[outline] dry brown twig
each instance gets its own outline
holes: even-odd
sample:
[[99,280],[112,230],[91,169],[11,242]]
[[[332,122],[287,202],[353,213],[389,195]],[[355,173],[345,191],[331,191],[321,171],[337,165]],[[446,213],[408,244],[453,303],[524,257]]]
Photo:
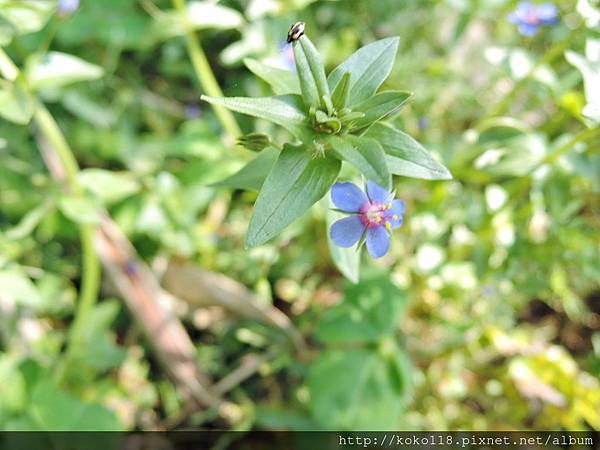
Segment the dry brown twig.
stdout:
[[[201,406],[214,406],[221,401],[217,395],[212,392],[210,380],[198,367],[194,346],[185,329],[179,320],[166,306],[166,294],[160,286],[153,273],[137,256],[136,251],[107,213],[103,211],[101,222],[95,233],[94,239],[95,247],[103,266],[152,345],[160,362],[185,396],[192,399]],[[63,182],[65,174],[60,159],[52,147],[42,136],[38,134],[38,142],[48,169],[53,178]]]
[[206,271],[192,263],[175,259],[170,261],[161,281],[165,289],[177,297],[184,300],[192,306],[199,307],[218,305],[223,307],[239,316],[257,320],[280,329],[286,333],[300,353],[305,347],[302,336],[287,316],[275,307],[263,303],[242,284],[222,274]]
[[[220,396],[258,371],[261,363],[268,360],[269,356],[250,358],[214,386],[198,366],[194,345],[182,324],[168,306],[177,301],[173,296],[180,298],[195,306],[218,305],[240,316],[261,321],[284,331],[300,352],[304,349],[303,338],[286,315],[272,306],[263,304],[242,284],[223,275],[206,271],[191,263],[171,261],[163,278],[164,290],[153,271],[138,258],[137,252],[105,210],[101,212],[102,219],[94,237],[95,247],[104,268],[153,347],[159,360],[183,394],[203,407],[218,407],[224,404]],[[42,135],[38,134],[38,142],[43,156],[50,173],[55,180],[64,181],[65,172],[60,159],[51,146]]]

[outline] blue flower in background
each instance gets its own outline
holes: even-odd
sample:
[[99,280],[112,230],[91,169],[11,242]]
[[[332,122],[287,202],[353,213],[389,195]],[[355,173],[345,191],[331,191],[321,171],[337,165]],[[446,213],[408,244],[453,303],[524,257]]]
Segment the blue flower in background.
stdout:
[[529,36],[533,36],[537,33],[540,26],[546,26],[558,23],[558,9],[554,4],[550,3],[535,5],[530,2],[520,2],[518,5],[516,10],[509,15],[509,20],[518,26],[519,31],[522,35]]
[[188,120],[198,119],[201,115],[201,109],[199,105],[195,103],[191,104],[186,105],[185,110],[185,115]]
[[366,193],[354,184],[349,182],[336,182],[331,189],[331,198],[335,206],[344,212],[351,214],[350,216],[335,222],[330,229],[330,237],[336,245],[347,248],[351,247],[361,240],[366,233],[366,244],[369,254],[374,258],[380,258],[388,252],[390,245],[390,232],[402,224],[405,205],[401,199],[393,199],[393,194],[371,181],[367,181]]
[[57,13],[60,16],[69,16],[73,14],[79,7],[80,1],[78,0],[59,0],[58,4]]
[[292,46],[291,44],[283,43],[280,48],[281,58],[283,64],[287,69],[291,71],[295,71],[295,60]]

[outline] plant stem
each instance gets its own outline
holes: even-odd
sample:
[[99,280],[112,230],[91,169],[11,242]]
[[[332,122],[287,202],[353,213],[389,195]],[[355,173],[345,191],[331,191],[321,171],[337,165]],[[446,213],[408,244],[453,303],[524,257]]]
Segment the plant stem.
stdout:
[[[99,260],[95,251],[93,239],[95,231],[95,226],[90,224],[79,224],[79,231],[82,250],[82,274],[80,296],[77,310],[69,340],[73,341],[78,339],[81,327],[86,321],[97,299],[100,285],[100,278],[101,274]],[[58,155],[64,168],[69,187],[75,196],[84,196],[83,190],[77,178],[79,166],[64,136],[55,120],[43,104],[38,101],[34,111],[34,117],[40,129]]]
[[[209,96],[222,97],[223,93],[216,79],[204,52],[197,34],[189,28],[187,21],[185,0],[173,0],[173,4],[185,22],[186,31],[185,35],[189,54],[196,75],[203,89]],[[228,110],[220,106],[212,105],[213,108],[221,124],[226,131],[233,139],[243,135],[232,113]]]
[[576,145],[581,142],[583,142],[600,134],[600,127],[594,127],[582,131],[576,135],[571,139],[550,153],[539,163],[529,172],[532,173],[540,167],[546,164],[550,164],[554,162],[561,156],[570,150]]
[[[78,340],[81,327],[86,321],[98,297],[101,276],[99,260],[94,247],[93,237],[95,232],[95,226],[87,224],[82,224],[78,226],[82,252],[82,269],[80,295],[76,313],[69,337],[69,345],[66,350],[67,360],[74,342]],[[72,193],[77,196],[83,196],[84,192],[77,178],[79,171],[79,167],[75,157],[56,121],[39,99],[34,99],[35,103],[34,112],[34,118],[39,128],[58,156],[65,171],[67,184]],[[15,80],[19,75],[19,69],[1,47],[0,50],[0,72],[7,80]]]

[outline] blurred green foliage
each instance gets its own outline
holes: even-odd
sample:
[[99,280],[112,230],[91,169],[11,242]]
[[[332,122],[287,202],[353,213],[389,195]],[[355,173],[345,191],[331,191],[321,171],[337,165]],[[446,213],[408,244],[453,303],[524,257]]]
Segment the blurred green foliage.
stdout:
[[[0,1],[0,44],[23,72],[20,78],[0,80],[0,425],[4,429],[159,429],[185,427],[320,429],[600,429],[600,137],[598,115],[600,43],[598,3],[591,0],[560,0],[561,22],[531,38],[522,37],[506,18],[516,1],[413,0],[397,1],[224,0],[220,2],[190,2],[186,20],[196,31],[225,95],[262,96],[271,90],[243,66],[244,57],[286,69],[291,61],[283,43],[290,24],[302,19],[330,71],[361,45],[386,37],[400,35],[399,53],[386,87],[419,93],[393,124],[421,141],[454,175],[453,181],[426,181],[395,177],[395,189],[407,204],[405,222],[382,262],[361,261],[365,270],[358,285],[342,279],[333,266],[327,245],[327,204],[318,205],[269,244],[247,251],[243,244],[255,193],[211,185],[236,172],[244,163],[222,133],[217,117],[205,103],[186,49],[183,23],[168,0],[83,0],[73,16],[56,15],[56,1]],[[96,224],[100,206],[107,209],[147,262],[157,263],[176,256],[238,280],[291,317],[309,343],[302,355],[283,347],[267,327],[228,315],[222,308],[190,308],[181,316],[196,345],[199,365],[216,380],[226,376],[247,353],[270,355],[257,374],[236,387],[228,396],[240,409],[227,420],[203,411],[188,411],[112,286],[106,282],[69,360],[63,358],[81,285],[81,251],[76,224]],[[29,124],[35,107],[28,93],[34,91],[54,115],[82,168],[78,176],[84,196],[69,195],[49,175],[38,147],[38,125]],[[261,121],[235,116],[244,132],[265,132],[281,143],[290,136]]]

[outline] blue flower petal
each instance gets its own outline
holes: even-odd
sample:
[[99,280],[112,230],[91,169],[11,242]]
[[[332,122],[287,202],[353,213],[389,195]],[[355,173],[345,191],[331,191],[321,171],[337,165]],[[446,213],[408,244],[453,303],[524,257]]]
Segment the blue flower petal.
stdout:
[[367,194],[370,200],[376,202],[380,204],[386,204],[390,201],[391,193],[377,184],[372,181],[368,180],[367,183]]
[[521,17],[524,18],[531,14],[534,10],[535,8],[533,4],[531,2],[527,1],[523,1],[519,3],[515,12]]
[[403,200],[399,199],[392,200],[392,207],[385,212],[385,217],[390,223],[393,229],[400,227],[403,221],[403,215],[405,211],[405,205]]
[[330,236],[333,242],[340,247],[349,248],[356,244],[362,236],[366,227],[362,222],[358,216],[350,216],[335,222],[330,229]]
[[336,182],[331,189],[331,199],[335,206],[345,212],[357,212],[368,202],[368,198],[362,190],[354,184],[349,182]]
[[525,36],[533,36],[537,34],[539,26],[538,25],[524,24],[520,24],[518,28],[520,33]]
[[545,3],[538,6],[537,10],[537,14],[541,22],[545,25],[550,25],[558,23],[558,8],[554,4],[550,3]]
[[522,23],[523,19],[515,10],[508,15],[508,19],[511,23],[515,24],[519,24]]
[[70,15],[74,13],[79,7],[79,0],[59,0],[58,4],[57,9],[58,14],[65,15]]
[[390,245],[390,237],[384,226],[378,226],[377,227],[369,228],[367,231],[366,243],[367,249],[370,255],[374,258],[379,258],[383,256],[388,252]]

